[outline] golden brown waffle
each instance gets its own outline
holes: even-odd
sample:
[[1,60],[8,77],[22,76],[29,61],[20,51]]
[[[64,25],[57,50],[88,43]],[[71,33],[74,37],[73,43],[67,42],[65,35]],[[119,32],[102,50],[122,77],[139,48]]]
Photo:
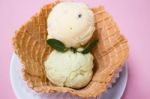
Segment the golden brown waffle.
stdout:
[[96,30],[94,34],[92,40],[93,38],[97,38],[99,39],[99,43],[97,47],[92,52],[95,58],[94,73],[93,77],[91,81],[85,88],[79,89],[78,90],[65,87],[58,87],[51,84],[46,77],[44,67],[44,62],[45,60],[52,50],[48,44],[46,43],[47,35],[47,19],[48,15],[56,3],[54,4],[49,4],[43,7],[40,12],[35,15],[17,31],[16,31],[15,35],[13,39],[13,44],[15,51],[15,52],[19,57],[20,58],[22,63],[23,63],[23,77],[29,87],[38,92],[46,93],[59,92],[67,92],[73,95],[79,96],[83,98],[95,97],[99,95],[103,95],[101,94],[106,91],[108,86],[111,82],[115,75],[117,73],[121,66],[125,61],[128,55],[128,45],[126,39],[121,35],[119,30],[112,18],[104,9],[103,7],[96,8],[92,9],[95,14],[95,18],[96,22],[95,21]]

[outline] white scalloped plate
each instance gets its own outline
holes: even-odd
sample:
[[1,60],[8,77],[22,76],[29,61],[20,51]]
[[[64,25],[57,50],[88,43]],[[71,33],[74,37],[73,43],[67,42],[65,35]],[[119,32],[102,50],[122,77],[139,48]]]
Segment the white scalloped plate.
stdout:
[[[18,59],[17,55],[13,54],[10,66],[10,74],[11,84],[14,92],[17,98],[18,99],[81,99],[78,97],[72,96],[69,94],[65,93],[49,94],[39,94],[35,92],[29,88],[27,86],[25,82],[22,78],[21,72],[21,68],[22,64],[21,64],[19,59]],[[120,72],[120,77],[118,78],[116,83],[114,84],[112,88],[108,89],[108,91],[104,93],[101,99],[120,99],[123,94],[127,83],[128,73],[127,69],[127,65],[125,63],[125,67],[124,65],[121,74]],[[100,99],[100,97],[97,97],[97,99]]]

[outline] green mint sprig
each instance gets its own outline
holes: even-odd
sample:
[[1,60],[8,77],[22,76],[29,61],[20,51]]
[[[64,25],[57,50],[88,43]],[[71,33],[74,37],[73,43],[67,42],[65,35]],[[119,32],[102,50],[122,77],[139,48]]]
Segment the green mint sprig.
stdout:
[[83,54],[87,54],[88,53],[95,47],[96,47],[97,43],[98,43],[98,39],[94,40],[87,45],[81,53]]
[[66,47],[65,46],[61,41],[54,39],[48,39],[47,42],[50,46],[58,51],[63,52],[65,52],[69,49]]
[[79,52],[83,54],[87,54],[88,53],[95,47],[96,47],[97,43],[98,43],[98,39],[96,39],[92,41],[81,51],[77,51],[77,49],[72,47],[71,48],[67,48],[65,45],[65,44],[58,40],[54,39],[48,39],[47,42],[50,46],[56,50],[61,52],[65,52],[69,50],[69,49],[73,51],[74,53]]

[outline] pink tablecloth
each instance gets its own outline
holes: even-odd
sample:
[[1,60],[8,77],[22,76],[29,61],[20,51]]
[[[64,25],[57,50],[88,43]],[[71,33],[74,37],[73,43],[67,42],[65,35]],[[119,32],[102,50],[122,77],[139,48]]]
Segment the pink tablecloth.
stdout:
[[[106,9],[114,18],[120,28],[121,31],[125,36],[128,39],[130,48],[130,53],[128,61],[129,73],[129,77],[126,91],[122,98],[123,99],[150,99],[150,45],[150,5],[149,7],[150,1],[148,0],[79,0],[85,2],[92,6],[104,5]],[[39,10],[43,5],[52,1],[53,0],[0,0],[0,47],[1,45],[0,52],[0,99],[16,99],[16,98],[13,92],[10,84],[9,69],[10,62],[13,51],[11,41],[13,34],[14,36],[14,31],[30,18],[33,14]]]

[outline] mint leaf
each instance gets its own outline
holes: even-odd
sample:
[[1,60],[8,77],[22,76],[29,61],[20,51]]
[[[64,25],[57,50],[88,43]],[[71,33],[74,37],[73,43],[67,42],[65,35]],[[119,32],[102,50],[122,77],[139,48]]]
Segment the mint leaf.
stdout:
[[60,41],[55,39],[48,39],[47,42],[50,46],[58,51],[63,52],[65,52],[69,49],[67,48],[66,48],[64,44]]
[[94,40],[86,46],[84,50],[80,53],[85,54],[86,54],[91,51],[95,46],[96,48],[97,42],[98,44],[98,39],[97,39],[95,40]]

